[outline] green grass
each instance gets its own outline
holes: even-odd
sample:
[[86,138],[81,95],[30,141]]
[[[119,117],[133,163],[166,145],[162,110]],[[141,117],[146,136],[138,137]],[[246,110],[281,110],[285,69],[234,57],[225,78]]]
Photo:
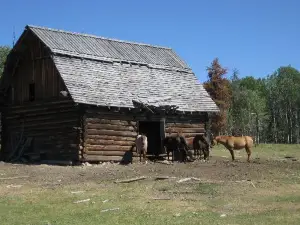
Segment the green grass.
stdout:
[[[269,177],[267,172],[263,184],[256,184],[256,188],[246,182],[239,183],[223,181],[218,183],[209,182],[196,182],[178,183],[174,180],[153,181],[145,180],[127,184],[115,184],[111,182],[101,182],[97,181],[83,184],[61,186],[54,189],[41,188],[33,184],[23,186],[19,189],[7,189],[5,184],[0,183],[0,211],[1,225],[35,224],[40,225],[50,224],[65,225],[69,224],[80,225],[106,224],[110,225],[127,224],[133,225],[138,224],[153,225],[166,224],[216,224],[223,225],[228,224],[259,225],[300,224],[300,183],[299,172],[290,167],[288,171],[283,169],[278,175],[284,181],[287,177],[294,182],[281,182],[273,183],[273,177]],[[253,149],[254,157],[265,159],[281,159],[287,156],[300,157],[299,145],[260,145]],[[213,149],[213,155],[230,157],[229,153],[219,146]],[[90,198],[89,202],[75,204],[74,201]],[[119,207],[116,211],[101,212],[101,210]],[[71,191],[79,191],[84,189],[83,193],[72,194]],[[170,198],[170,200],[156,200],[152,198]],[[291,176],[292,172],[296,176]]]
[[[273,160],[276,159],[285,159],[285,157],[293,157],[299,160],[300,160],[300,144],[293,144],[289,145],[283,144],[260,144],[252,148],[252,159],[261,158]],[[213,147],[212,154],[214,156],[224,156],[227,158],[231,159],[230,153],[229,152],[225,147],[220,144]],[[240,156],[242,159],[246,159],[247,155],[245,150],[244,149],[236,151],[235,149],[235,154],[236,156]]]
[[199,193],[200,194],[209,195],[213,196],[217,194],[218,193],[217,190],[219,185],[218,184],[210,183],[199,183],[199,184],[196,189]]
[[[227,195],[224,202],[221,198],[215,201],[203,197],[202,201],[196,202],[180,201],[176,199],[168,201],[154,201],[142,190],[147,184],[138,185],[134,184],[129,184],[122,187],[117,187],[113,190],[95,190],[93,184],[90,191],[82,194],[71,194],[65,187],[58,190],[46,190],[40,191],[34,194],[2,196],[0,202],[0,209],[1,225],[12,224],[16,225],[21,224],[110,224],[205,224],[274,224],[299,224],[300,220],[300,212],[299,207],[281,207],[265,208],[264,204],[258,205],[257,211],[252,208],[248,212],[244,208],[244,203],[236,202],[237,199],[229,199]],[[204,191],[199,192],[195,195],[209,195],[216,192],[216,186],[209,184],[205,185],[201,184],[198,188],[202,187]],[[74,200],[90,198],[90,202],[74,204]],[[119,207],[119,211],[101,212],[102,209],[114,208]],[[281,204],[275,199],[274,201],[269,198],[269,204]],[[231,204],[230,211],[224,206]],[[105,203],[101,202],[106,199],[110,200]],[[227,215],[221,218],[222,213]],[[257,207],[257,202],[252,207]],[[152,194],[155,196],[155,190]]]
[[276,196],[268,197],[264,199],[264,202],[270,202],[287,203],[293,203],[300,204],[300,197],[299,193],[297,193],[292,195]]

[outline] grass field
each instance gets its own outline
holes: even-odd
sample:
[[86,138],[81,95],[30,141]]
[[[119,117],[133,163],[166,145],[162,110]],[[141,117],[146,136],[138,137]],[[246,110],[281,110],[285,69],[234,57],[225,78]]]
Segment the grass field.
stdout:
[[[213,149],[211,161],[207,162],[198,162],[185,164],[179,163],[172,165],[167,165],[155,163],[137,164],[126,166],[110,164],[92,166],[62,167],[61,166],[0,164],[0,216],[2,225],[11,224],[129,224],[236,224],[296,224],[300,224],[300,152],[299,145],[260,145],[253,149],[253,159],[251,163],[246,163],[246,152],[237,153],[237,162],[231,163],[230,154],[220,146]],[[132,177],[145,175],[148,179],[126,184],[114,184],[114,180]],[[152,178],[158,175],[169,175],[177,178],[156,181]],[[201,181],[189,181],[180,183],[176,181],[186,177],[198,177]],[[77,200],[91,199],[87,202],[73,203]],[[111,211],[100,211],[106,209],[116,209]]]

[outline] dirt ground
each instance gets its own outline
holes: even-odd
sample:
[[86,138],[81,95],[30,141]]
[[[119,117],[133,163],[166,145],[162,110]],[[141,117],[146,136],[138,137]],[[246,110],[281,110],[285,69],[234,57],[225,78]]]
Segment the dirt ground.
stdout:
[[300,162],[289,159],[281,160],[255,159],[248,164],[243,157],[232,163],[229,159],[215,156],[207,162],[198,161],[186,163],[176,163],[169,165],[158,163],[154,163],[150,161],[146,164],[142,163],[138,163],[127,165],[120,165],[116,163],[108,163],[88,165],[71,166],[39,165],[13,164],[0,162],[0,184],[5,185],[13,184],[14,185],[22,184],[23,185],[36,186],[48,188],[60,186],[92,182],[96,183],[140,176],[152,177],[159,176],[195,177],[208,181],[212,181],[216,182],[220,181],[224,182],[228,181],[251,180],[261,181],[265,180],[272,181],[281,178],[295,175],[296,171],[300,171]]

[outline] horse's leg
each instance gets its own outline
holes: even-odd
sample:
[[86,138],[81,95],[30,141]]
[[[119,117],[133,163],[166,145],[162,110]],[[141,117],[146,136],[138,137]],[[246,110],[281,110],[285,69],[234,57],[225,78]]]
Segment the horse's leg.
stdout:
[[250,149],[247,145],[245,148],[248,156],[247,159],[248,162],[250,162],[251,151],[251,147]]
[[206,148],[207,154],[207,162],[210,158],[210,148],[209,144]]
[[232,159],[233,162],[235,159],[233,148],[230,148],[228,149],[231,155]]
[[185,149],[182,149],[182,158],[183,156],[182,160],[185,164],[186,163],[187,157],[187,153]]
[[172,149],[172,162],[174,162],[174,149]]
[[146,159],[146,151],[143,151],[143,160],[145,163]]
[[204,160],[205,162],[208,158],[208,151],[206,147],[205,149],[203,149]]

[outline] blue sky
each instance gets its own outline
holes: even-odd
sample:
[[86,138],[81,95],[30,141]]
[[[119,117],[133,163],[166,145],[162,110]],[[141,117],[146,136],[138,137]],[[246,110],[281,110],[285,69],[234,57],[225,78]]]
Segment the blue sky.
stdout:
[[219,58],[221,64],[228,69],[228,78],[232,73],[232,69],[237,68],[242,76],[251,75],[257,77],[263,77],[271,73],[279,67],[290,64],[300,70],[300,1],[296,0],[210,0],[193,0],[189,1],[163,0],[140,1],[136,0],[91,1],[43,0],[12,1],[1,0],[1,17],[0,24],[1,30],[0,45],[12,45],[14,29],[18,39],[26,24],[36,25],[78,32],[82,32],[106,37],[171,47],[183,58],[194,71],[201,82],[207,79],[206,68],[215,57]]

